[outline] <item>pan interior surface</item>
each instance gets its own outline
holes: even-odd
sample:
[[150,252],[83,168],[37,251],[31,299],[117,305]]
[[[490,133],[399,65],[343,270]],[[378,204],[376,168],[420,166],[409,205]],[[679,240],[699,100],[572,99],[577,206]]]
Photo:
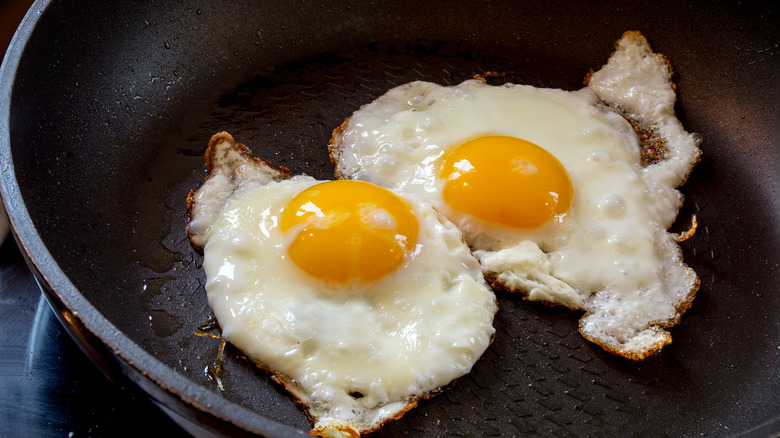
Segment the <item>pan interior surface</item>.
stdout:
[[[119,334],[96,333],[110,344],[119,337],[140,346],[136,364],[154,359],[148,373],[154,377],[170,370],[216,396],[217,403],[245,407],[228,421],[247,426],[252,414],[307,432],[309,421],[284,390],[228,346],[221,391],[204,370],[217,359],[218,340],[193,335],[211,317],[203,286],[202,257],[191,248],[184,228],[187,193],[205,178],[203,154],[211,134],[225,130],[272,163],[325,180],[334,177],[326,147],[332,131],[352,112],[397,85],[418,79],[451,85],[488,71],[506,72],[510,82],[572,90],[580,88],[588,69],[601,67],[624,30],[642,30],[656,50],[667,55],[678,72],[678,115],[688,131],[702,134],[704,157],[682,190],[687,198],[675,227],[682,230],[693,213],[701,224],[696,236],[682,244],[686,260],[703,281],[694,305],[671,332],[674,343],[643,363],[615,358],[581,338],[577,331],[578,313],[540,306],[500,292],[495,341],[470,373],[375,436],[650,435],[654,436],[737,435],[776,420],[780,412],[780,295],[780,227],[778,197],[778,86],[777,7],[771,4],[709,5],[705,11],[665,1],[653,6],[607,3],[596,21],[582,22],[592,11],[576,2],[553,2],[547,5],[461,2],[341,4],[229,2],[170,2],[152,7],[132,1],[118,4],[53,2],[41,12],[19,59],[12,91],[7,129],[13,177],[3,176],[4,189],[13,182],[31,224],[15,223],[20,241],[39,240],[71,284],[50,284],[65,302],[82,295],[98,312],[70,309],[86,318],[105,319]],[[566,15],[550,14],[549,7],[566,8]]]

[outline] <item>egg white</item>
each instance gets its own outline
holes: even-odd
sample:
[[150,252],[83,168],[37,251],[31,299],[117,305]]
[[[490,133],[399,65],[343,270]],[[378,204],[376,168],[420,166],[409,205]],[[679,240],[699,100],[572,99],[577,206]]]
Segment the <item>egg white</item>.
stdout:
[[208,299],[225,338],[263,368],[270,370],[306,407],[317,431],[345,428],[360,432],[373,430],[415,405],[416,401],[469,372],[489,344],[494,333],[492,322],[496,309],[496,299],[481,274],[479,265],[463,242],[461,232],[424,202],[408,201],[419,224],[420,232],[415,250],[398,270],[368,285],[330,286],[302,271],[285,253],[289,240],[279,229],[280,216],[288,201],[304,189],[320,182],[300,175],[288,180],[250,184],[227,197],[221,210],[205,234],[204,261]]
[[[699,153],[694,136],[685,132],[668,104],[670,84],[668,71],[653,64],[640,74],[633,64],[593,74],[593,87],[572,92],[513,84],[493,87],[478,79],[447,87],[420,81],[399,86],[358,110],[334,134],[331,149],[339,177],[365,180],[399,191],[425,196],[464,232],[465,237],[482,266],[483,273],[494,283],[511,290],[523,292],[528,299],[555,303],[588,312],[580,323],[583,334],[609,350],[633,358],[642,358],[669,342],[669,335],[661,328],[676,323],[698,285],[696,274],[684,265],[673,235],[667,232],[683,201],[675,187],[683,181]],[[486,135],[508,135],[540,145],[558,159],[569,174],[574,192],[571,206],[566,214],[534,229],[515,229],[485,222],[449,207],[442,195],[445,181],[438,176],[443,154],[466,141]],[[653,123],[670,146],[664,161],[643,168],[639,140],[628,121],[617,111],[604,105],[597,91],[599,86],[627,101],[643,100],[646,104],[629,106],[644,121]],[[633,58],[646,55],[628,43]],[[645,80],[660,73],[664,80]],[[661,92],[651,87],[659,83],[666,88]]]
[[[464,231],[466,238],[489,273],[508,273],[515,269],[510,266],[498,267],[493,261],[500,251],[508,249],[547,260],[550,269],[546,273],[571,287],[556,288],[540,277],[531,297],[539,296],[577,308],[584,308],[584,301],[594,291],[609,286],[628,288],[651,284],[656,274],[652,269],[640,269],[636,264],[646,266],[655,262],[654,233],[658,227],[645,205],[653,201],[641,176],[639,144],[628,123],[617,114],[600,108],[595,94],[586,89],[576,93],[519,85],[493,86],[471,79],[453,88],[418,81],[395,89],[354,115],[341,143],[352,145],[348,153],[343,151],[339,165],[342,173],[396,190],[420,194],[429,193],[433,202]],[[484,222],[450,208],[441,195],[445,181],[437,176],[443,153],[470,139],[489,134],[508,135],[528,140],[548,150],[564,165],[575,189],[572,205],[565,216],[538,228],[516,229]],[[515,273],[524,277],[532,263]]]

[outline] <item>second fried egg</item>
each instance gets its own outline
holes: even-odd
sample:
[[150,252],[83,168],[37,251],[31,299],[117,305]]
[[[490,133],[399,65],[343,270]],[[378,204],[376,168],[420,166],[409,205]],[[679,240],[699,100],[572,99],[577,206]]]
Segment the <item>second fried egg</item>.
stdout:
[[[524,293],[529,299],[560,304],[588,312],[581,322],[581,333],[609,350],[639,360],[671,341],[664,327],[674,324],[690,302],[699,282],[694,272],[683,264],[674,236],[666,231],[675,219],[683,198],[674,188],[683,181],[699,154],[691,136],[682,130],[666,100],[675,98],[665,65],[644,52],[646,41],[638,34],[627,33],[621,58],[639,64],[618,67],[618,73],[629,69],[634,76],[611,73],[628,103],[638,102],[637,107],[656,105],[656,94],[664,99],[647,119],[681,138],[675,140],[685,147],[670,148],[666,158],[656,165],[643,166],[639,140],[630,123],[617,111],[604,105],[598,94],[588,87],[574,92],[513,84],[493,87],[478,79],[447,87],[419,81],[397,87],[354,113],[334,134],[330,149],[338,177],[369,181],[399,191],[426,196],[463,231],[487,278],[497,286]],[[657,89],[628,88],[624,81],[656,79]],[[650,57],[651,72],[642,72],[644,56]]]

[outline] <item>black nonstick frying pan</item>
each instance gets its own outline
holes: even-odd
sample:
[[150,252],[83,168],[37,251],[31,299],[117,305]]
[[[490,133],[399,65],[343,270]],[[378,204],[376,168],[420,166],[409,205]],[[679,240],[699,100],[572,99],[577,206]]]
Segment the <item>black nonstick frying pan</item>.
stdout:
[[704,157],[682,190],[686,196],[678,230],[696,213],[701,227],[683,246],[686,262],[698,272],[703,284],[691,309],[672,331],[673,344],[641,363],[620,359],[583,340],[577,332],[578,313],[533,304],[500,293],[496,340],[470,373],[375,436],[776,436],[780,431],[780,208],[778,198],[780,57],[779,14],[774,2],[531,2],[431,1],[321,2],[209,1],[37,1],[21,25],[3,63],[0,87],[0,161],[2,192],[18,243],[64,325],[86,352],[114,381],[132,391],[140,389],[191,432],[199,434],[289,436],[308,432],[309,422],[287,393],[228,346],[221,391],[204,370],[217,358],[218,340],[192,334],[209,319],[199,255],[191,249],[184,230],[186,194],[206,176],[202,154],[211,135],[226,129],[258,155],[297,172],[332,179],[326,148],[332,130],[361,105],[399,84],[420,79],[451,85],[485,71],[509,72],[508,81],[577,90],[589,68],[600,68],[625,30],[641,30],[656,50],[669,56],[678,73],[678,114],[688,130],[702,134]]

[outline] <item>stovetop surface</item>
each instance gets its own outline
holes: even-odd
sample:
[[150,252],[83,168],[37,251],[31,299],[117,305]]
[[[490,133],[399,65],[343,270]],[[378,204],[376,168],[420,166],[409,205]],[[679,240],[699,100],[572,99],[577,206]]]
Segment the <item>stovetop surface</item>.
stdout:
[[0,247],[0,437],[73,437],[126,437],[153,436],[182,437],[188,435],[145,397],[120,388],[107,379],[72,340],[54,315],[26,264],[13,238],[9,236]]

